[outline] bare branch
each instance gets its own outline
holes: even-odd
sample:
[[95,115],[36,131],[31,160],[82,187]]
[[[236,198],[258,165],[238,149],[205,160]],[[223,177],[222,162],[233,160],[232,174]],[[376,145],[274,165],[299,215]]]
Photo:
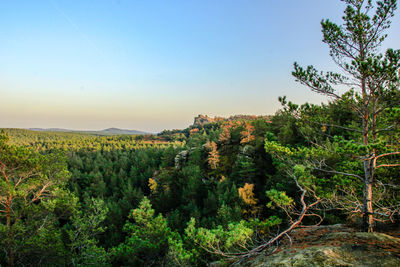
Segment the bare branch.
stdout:
[[392,152],[381,154],[375,157],[376,160],[382,157],[393,155],[400,155],[400,151],[395,151],[397,152]]
[[343,175],[357,178],[362,181],[364,181],[364,178],[358,175],[344,172],[329,170],[317,168],[313,168],[316,170],[325,172],[330,173]]
[[389,131],[393,129],[395,125],[391,125],[387,127],[382,129],[376,130],[375,134],[376,133],[381,133],[379,132]]
[[377,169],[383,167],[395,167],[400,166],[400,164],[383,164],[379,165],[375,168]]

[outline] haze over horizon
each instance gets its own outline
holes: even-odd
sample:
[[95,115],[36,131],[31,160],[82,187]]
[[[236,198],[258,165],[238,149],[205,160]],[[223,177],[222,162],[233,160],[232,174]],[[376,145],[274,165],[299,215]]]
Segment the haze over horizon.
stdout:
[[[330,59],[327,46],[323,44],[320,23],[322,19],[329,19],[340,23],[344,4],[337,0],[239,1],[132,1],[124,0],[106,1],[58,1],[54,0],[32,1],[16,1],[6,0],[0,2],[0,90],[1,94],[0,117],[0,128],[63,128],[75,130],[99,130],[113,127],[151,132],[187,127],[199,113],[211,116],[228,116],[238,114],[265,115],[274,113],[279,107],[278,96],[287,95],[289,100],[299,103],[310,102],[319,103],[325,99],[297,83],[291,75],[293,62],[298,61],[302,65],[314,64],[320,70],[338,70]],[[384,47],[400,48],[400,35],[392,33],[400,32],[400,10],[397,10]]]

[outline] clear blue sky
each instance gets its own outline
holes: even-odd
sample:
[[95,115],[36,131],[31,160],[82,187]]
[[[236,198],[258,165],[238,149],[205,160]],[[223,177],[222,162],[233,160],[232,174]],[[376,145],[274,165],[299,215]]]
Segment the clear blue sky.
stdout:
[[[278,96],[287,95],[289,99],[302,103],[306,101],[319,102],[323,99],[294,81],[290,74],[293,62],[297,61],[303,65],[312,64],[323,69],[334,67],[330,60],[327,47],[321,42],[320,22],[324,17],[339,22],[345,5],[338,0],[289,0],[283,1],[261,0],[197,0],[165,1],[139,0],[83,0],[69,1],[45,0],[27,1],[0,0],[0,127],[57,127],[77,129],[99,129],[113,127],[136,129],[156,132],[164,129],[183,128],[192,123],[193,117],[199,114],[226,116],[237,114],[273,114],[279,107]],[[400,14],[394,20],[386,46],[400,49]]]

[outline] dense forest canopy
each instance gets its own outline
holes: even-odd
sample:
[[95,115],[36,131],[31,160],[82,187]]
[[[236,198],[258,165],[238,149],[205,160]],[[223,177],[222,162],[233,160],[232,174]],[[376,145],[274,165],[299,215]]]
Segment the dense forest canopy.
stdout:
[[[375,1],[347,0],[343,26],[327,20],[322,21],[323,42],[328,44],[332,58],[344,73],[321,73],[311,66],[304,68],[296,63],[293,74],[297,80],[314,91],[329,96],[329,101],[324,104],[296,104],[283,97],[279,99],[283,107],[272,116],[233,116],[227,119],[197,116],[194,124],[183,130],[166,130],[156,135],[126,135],[98,136],[87,133],[39,132],[20,129],[3,129],[0,136],[0,265],[17,266],[204,266],[215,261],[238,262],[265,250],[272,249],[296,227],[325,224],[349,223],[370,232],[377,227],[398,227],[400,222],[400,93],[399,89],[400,51],[390,49],[383,55],[378,52],[396,7],[396,0]],[[336,91],[336,85],[348,90],[341,94]]]

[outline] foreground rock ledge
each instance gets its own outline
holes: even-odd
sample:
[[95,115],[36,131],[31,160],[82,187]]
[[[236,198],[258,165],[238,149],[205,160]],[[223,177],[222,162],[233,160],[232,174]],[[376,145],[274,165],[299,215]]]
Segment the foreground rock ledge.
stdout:
[[323,226],[304,229],[299,229],[292,233],[293,245],[291,246],[285,241],[283,241],[279,250],[272,255],[262,254],[252,258],[240,265],[247,266],[258,267],[265,266],[293,267],[308,266],[312,267],[345,266],[374,266],[389,267],[400,266],[400,239],[396,237],[382,233],[368,233],[358,232],[354,229],[346,227],[342,225],[335,225],[331,226]]

